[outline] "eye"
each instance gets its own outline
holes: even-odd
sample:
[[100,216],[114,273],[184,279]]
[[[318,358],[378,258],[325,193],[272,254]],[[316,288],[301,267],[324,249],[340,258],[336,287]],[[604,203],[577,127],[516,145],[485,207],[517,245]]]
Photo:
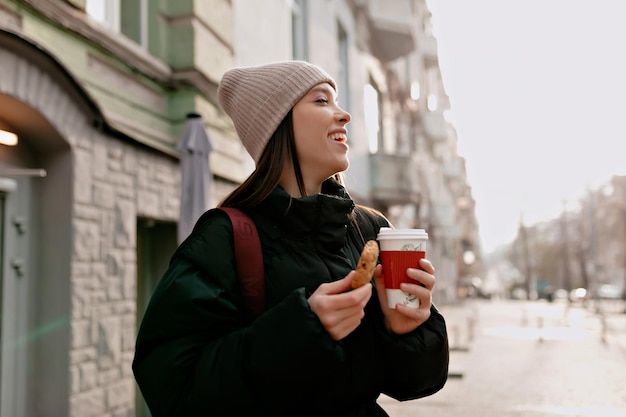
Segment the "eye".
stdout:
[[321,97],[315,100],[316,103],[324,104],[328,104],[328,99]]

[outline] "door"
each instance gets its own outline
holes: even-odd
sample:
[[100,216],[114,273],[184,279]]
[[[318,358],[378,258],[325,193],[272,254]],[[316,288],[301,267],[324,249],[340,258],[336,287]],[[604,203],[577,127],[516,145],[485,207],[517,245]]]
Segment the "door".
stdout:
[[[175,223],[160,222],[150,219],[141,218],[137,223],[137,323],[138,329],[151,297],[162,275],[166,272],[170,259],[177,247],[177,228]],[[150,417],[151,414],[137,386],[136,395],[136,417]]]
[[29,234],[28,225],[30,213],[30,195],[31,179],[26,177],[17,179],[0,178],[0,280],[2,285],[0,303],[0,340],[1,344],[0,365],[0,417],[25,416],[27,412],[26,408],[28,356],[30,352],[28,343],[29,300],[31,281],[29,274]]

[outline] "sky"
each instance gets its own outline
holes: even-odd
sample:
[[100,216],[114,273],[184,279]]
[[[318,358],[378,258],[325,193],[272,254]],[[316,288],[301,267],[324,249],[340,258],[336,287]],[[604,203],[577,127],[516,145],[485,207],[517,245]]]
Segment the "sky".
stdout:
[[458,132],[458,153],[465,158],[468,180],[475,201],[483,251],[487,253],[515,239],[521,218],[528,225],[558,217],[563,210],[581,200],[590,189],[596,189],[608,182],[612,175],[626,175],[626,1],[618,0],[427,0],[432,15],[433,31],[438,41],[439,61],[445,90],[451,101],[450,121]]

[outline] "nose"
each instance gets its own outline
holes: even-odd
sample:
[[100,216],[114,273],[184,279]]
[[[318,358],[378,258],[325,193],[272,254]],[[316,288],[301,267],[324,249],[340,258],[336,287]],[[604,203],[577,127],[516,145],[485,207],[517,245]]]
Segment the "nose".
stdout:
[[351,120],[351,114],[346,111],[340,108],[336,115],[336,119],[345,124],[348,124]]

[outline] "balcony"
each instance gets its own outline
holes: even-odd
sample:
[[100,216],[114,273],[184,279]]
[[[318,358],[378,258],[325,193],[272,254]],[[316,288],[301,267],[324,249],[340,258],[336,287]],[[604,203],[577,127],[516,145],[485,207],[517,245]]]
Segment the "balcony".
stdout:
[[406,55],[415,50],[415,38],[413,30],[414,26],[413,16],[410,7],[409,2],[401,1],[370,0],[368,13],[370,22],[370,37],[374,54],[383,62],[389,62]]
[[463,159],[459,157],[456,157],[452,159],[444,162],[442,167],[444,176],[450,179],[460,179],[462,175],[463,171]]
[[371,195],[372,199],[386,205],[400,204],[419,203],[421,186],[420,188],[418,170],[412,158],[407,156],[382,154],[372,154],[370,157]]
[[438,57],[438,46],[437,39],[433,35],[424,33],[420,33],[417,37],[417,50],[422,56],[426,67],[436,66],[439,62]]
[[430,139],[435,142],[446,141],[448,137],[448,129],[447,122],[441,112],[436,111],[434,112],[429,112],[422,115],[422,121],[425,135]]
[[454,203],[440,202],[436,202],[432,204],[431,211],[431,223],[437,226],[450,227],[456,225],[456,209]]

